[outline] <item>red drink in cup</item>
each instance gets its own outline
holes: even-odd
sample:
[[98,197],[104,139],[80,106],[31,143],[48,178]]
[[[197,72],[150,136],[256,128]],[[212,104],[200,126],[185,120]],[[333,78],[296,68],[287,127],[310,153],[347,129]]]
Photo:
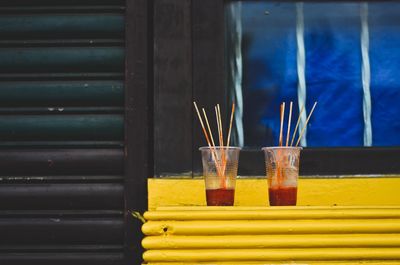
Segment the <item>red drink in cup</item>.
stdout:
[[279,187],[277,188],[269,188],[269,197],[270,205],[273,206],[285,206],[296,205],[297,201],[297,187]]
[[226,189],[220,188],[222,189],[206,189],[206,197],[207,205],[212,206],[232,206],[234,203],[234,195],[235,189]]
[[221,147],[217,146],[215,147],[201,147],[200,150],[202,155],[203,173],[205,182],[207,205],[210,206],[230,206],[234,205],[234,197],[237,172],[240,148],[236,147]]

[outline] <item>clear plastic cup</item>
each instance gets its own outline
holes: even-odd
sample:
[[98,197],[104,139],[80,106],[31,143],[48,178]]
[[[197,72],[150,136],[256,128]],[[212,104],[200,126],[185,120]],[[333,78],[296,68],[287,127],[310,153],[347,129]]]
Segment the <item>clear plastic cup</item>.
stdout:
[[203,173],[205,182],[207,205],[210,206],[232,206],[234,203],[234,197],[236,180],[238,167],[239,155],[241,148],[237,147],[223,147],[218,146],[214,147],[202,147],[198,149],[201,151],[202,157]]
[[297,193],[299,169],[300,155],[301,147],[265,147],[261,149],[264,151],[265,157],[266,174],[268,182],[269,192],[269,201],[271,206],[283,206],[296,205],[297,201]]

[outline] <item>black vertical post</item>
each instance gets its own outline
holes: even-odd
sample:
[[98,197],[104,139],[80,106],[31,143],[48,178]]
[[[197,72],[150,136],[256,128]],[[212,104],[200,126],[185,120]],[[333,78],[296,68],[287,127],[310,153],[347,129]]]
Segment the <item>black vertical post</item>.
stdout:
[[156,174],[160,175],[165,173],[188,174],[192,169],[192,140],[191,136],[192,132],[192,51],[191,18],[191,0],[154,0],[154,91],[155,95],[154,100],[154,121],[156,125],[154,128],[155,144],[154,155],[156,163]]
[[141,222],[130,215],[129,211],[136,211],[143,213],[147,208],[147,178],[153,174],[152,147],[152,76],[151,72],[152,66],[152,2],[148,0],[126,0],[126,48],[125,71],[125,164],[124,168],[125,184],[125,264],[140,264],[142,260],[142,250],[140,243],[142,238],[141,227]]
[[[227,108],[227,94],[225,86],[224,35],[224,1],[220,0],[194,0],[192,4],[192,13],[193,69],[193,97],[200,104],[204,105],[210,116],[210,120],[214,133],[216,130],[214,108],[214,104],[220,104],[223,117],[223,122],[227,123]],[[196,115],[193,115],[193,170],[201,173],[201,163],[200,154],[198,148],[202,145],[206,145],[202,131]],[[226,124],[223,124],[224,128],[226,128]]]

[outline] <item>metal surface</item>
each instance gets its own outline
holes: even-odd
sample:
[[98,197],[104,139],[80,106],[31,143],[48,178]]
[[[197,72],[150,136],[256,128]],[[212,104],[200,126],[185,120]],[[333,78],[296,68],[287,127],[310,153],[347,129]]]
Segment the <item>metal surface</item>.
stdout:
[[144,214],[147,221],[141,228],[147,237],[141,242],[147,250],[144,254],[144,260],[149,264],[161,264],[166,261],[175,264],[279,264],[283,263],[298,264],[352,264],[362,262],[376,264],[383,260],[388,264],[400,262],[400,206],[371,206],[361,207],[353,206],[351,207],[218,207],[165,207]]
[[5,115],[0,117],[0,138],[4,140],[90,140],[121,140],[123,136],[123,115],[89,114],[75,114],[73,115]]
[[45,107],[49,106],[47,109],[51,112],[60,113],[59,107],[76,106],[122,106],[124,96],[123,95],[124,86],[122,81],[114,80],[82,80],[78,81],[72,80],[64,80],[62,81],[24,81],[0,82],[0,102],[2,107],[9,106],[22,107]]
[[42,0],[37,1],[15,0],[0,3],[0,132],[0,230],[0,264],[16,265],[27,264],[93,264],[108,265],[123,264],[124,246],[124,186],[123,182],[124,162],[123,150],[124,136],[124,85],[123,81],[125,55],[124,38],[125,2],[104,0],[65,1],[61,0],[54,1]]

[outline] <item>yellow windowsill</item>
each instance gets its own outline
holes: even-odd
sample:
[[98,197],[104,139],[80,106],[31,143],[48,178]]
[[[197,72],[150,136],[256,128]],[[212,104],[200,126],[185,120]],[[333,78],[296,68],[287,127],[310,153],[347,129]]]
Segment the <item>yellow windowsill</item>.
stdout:
[[[353,206],[351,205],[365,206],[400,205],[400,177],[378,177],[376,178],[343,178],[321,179],[300,179],[298,191],[298,205],[303,206],[328,206],[332,205],[345,206]],[[181,179],[153,178],[148,180],[148,207],[150,211],[162,206],[202,206],[206,205],[203,179]],[[265,179],[238,179],[237,182],[235,196],[235,206],[268,206],[268,200],[267,183]]]

